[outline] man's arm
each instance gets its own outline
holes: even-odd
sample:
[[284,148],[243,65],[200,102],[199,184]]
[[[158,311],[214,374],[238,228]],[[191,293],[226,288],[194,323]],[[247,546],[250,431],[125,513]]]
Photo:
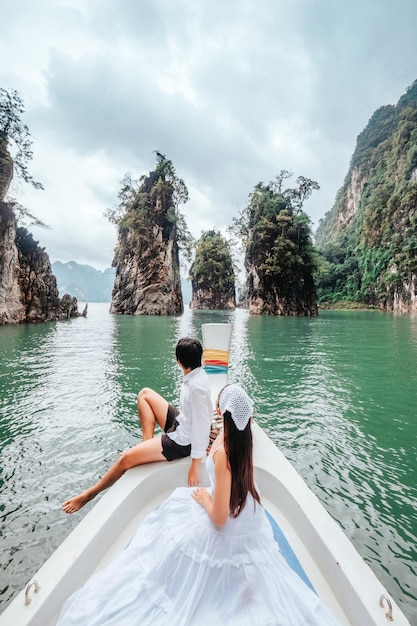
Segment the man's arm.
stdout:
[[188,483],[189,487],[196,486],[200,483],[200,470],[201,458],[192,458],[190,467],[188,473]]
[[189,405],[191,417],[191,457],[194,459],[203,459],[206,455],[210,437],[210,428],[213,412],[210,390],[203,387],[198,387],[192,390],[189,399]]
[[197,486],[200,482],[200,469],[201,459],[205,456],[209,438],[212,412],[210,390],[197,386],[191,392],[189,398],[189,408],[191,416],[191,464],[188,475],[188,486]]

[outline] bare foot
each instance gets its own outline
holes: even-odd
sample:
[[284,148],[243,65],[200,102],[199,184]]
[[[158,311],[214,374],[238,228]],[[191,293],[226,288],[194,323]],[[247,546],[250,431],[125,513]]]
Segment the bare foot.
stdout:
[[81,508],[88,502],[92,499],[93,495],[90,495],[88,491],[86,491],[66,501],[62,504],[62,508],[65,513],[71,514],[77,511]]

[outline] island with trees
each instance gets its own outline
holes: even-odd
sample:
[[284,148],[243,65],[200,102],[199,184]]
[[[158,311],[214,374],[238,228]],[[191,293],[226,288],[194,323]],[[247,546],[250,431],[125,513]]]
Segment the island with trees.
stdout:
[[289,172],[282,170],[275,179],[267,184],[259,182],[250,195],[248,205],[234,221],[231,230],[242,243],[245,256],[244,261],[247,274],[247,296],[249,309],[252,314],[308,316],[316,316],[318,311],[315,286],[313,275],[315,268],[315,252],[311,237],[310,218],[302,209],[304,202],[318,186],[316,182],[301,176],[297,178],[295,187],[286,187],[285,181],[292,176]]
[[192,296],[190,308],[203,309],[232,310],[236,308],[235,278],[235,270],[229,244],[219,231],[212,230],[203,232],[196,246],[195,257],[190,269],[190,275],[192,283]]

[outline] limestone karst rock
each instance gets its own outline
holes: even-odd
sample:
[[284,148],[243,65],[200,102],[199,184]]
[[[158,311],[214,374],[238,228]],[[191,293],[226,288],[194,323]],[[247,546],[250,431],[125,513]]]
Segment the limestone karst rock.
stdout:
[[3,139],[0,134],[0,201],[3,201],[8,191],[11,182],[13,177],[13,161],[7,149],[7,144],[4,138]]
[[65,300],[60,301],[56,282],[47,253],[33,239],[32,235],[24,228],[18,227],[13,202],[5,202],[14,171],[14,162],[8,150],[8,142],[12,139],[15,145],[20,140],[21,159],[16,161],[21,175],[26,182],[30,182],[37,188],[42,188],[41,184],[35,182],[27,172],[24,161],[31,158],[30,143],[26,142],[29,135],[27,127],[20,122],[19,115],[22,111],[20,98],[17,93],[8,93],[0,88],[2,98],[0,98],[2,127],[0,129],[0,325],[22,322],[34,322],[56,320],[79,316],[77,300],[68,295]]
[[243,239],[245,255],[244,263],[247,274],[247,297],[250,313],[262,315],[307,316],[316,316],[318,312],[316,293],[313,275],[315,263],[311,234],[309,217],[302,209],[303,203],[319,185],[314,181],[299,175],[296,181],[296,187],[287,189],[285,181],[292,175],[283,169],[275,179],[267,184],[259,182],[250,195],[249,205],[242,211],[240,218],[235,220],[233,231]]
[[318,310],[314,281],[310,271],[300,275],[294,280],[280,283],[276,282],[273,284],[264,276],[260,277],[258,269],[254,263],[246,262],[248,293],[250,294],[249,307],[250,313],[256,315],[308,316],[317,316]]
[[15,242],[16,234],[16,221],[13,213],[8,204],[1,202],[0,205],[0,324],[26,321],[26,309],[19,279],[20,271],[18,250]]
[[190,270],[190,274],[192,282],[192,297],[189,308],[196,309],[227,310],[236,309],[235,280],[233,262],[228,243],[219,233],[212,230],[203,232],[197,244],[195,258]]
[[152,172],[143,180],[122,220],[118,224],[118,242],[113,263],[116,268],[116,272],[110,312],[116,314],[149,315],[174,315],[183,313],[183,301],[181,288],[179,254],[177,239],[177,224],[173,200],[174,188],[164,171],[164,164],[168,161],[163,161],[160,168]]
[[194,287],[193,285],[192,298],[190,304],[191,309],[225,310],[234,310],[236,307],[236,301],[234,288],[228,292],[224,291],[219,292],[219,291],[208,288]]
[[56,279],[52,272],[51,265],[47,254],[32,237],[25,228],[18,228],[15,216],[10,204],[0,201],[0,325],[22,322],[40,322],[66,319],[79,316],[77,300],[69,295],[59,300]]
[[321,305],[342,301],[376,307],[386,311],[405,313],[417,310],[417,81],[415,81],[395,105],[385,105],[375,111],[365,128],[359,135],[346,177],[332,208],[320,222],[316,234],[316,242],[321,254],[321,262],[317,285]]

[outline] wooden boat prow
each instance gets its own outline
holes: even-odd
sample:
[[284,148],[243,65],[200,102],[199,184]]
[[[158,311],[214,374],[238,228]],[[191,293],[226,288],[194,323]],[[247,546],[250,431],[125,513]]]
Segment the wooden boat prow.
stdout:
[[[327,512],[294,468],[254,420],[253,424],[255,477],[265,508],[284,534],[294,554],[312,586],[343,626],[409,626],[409,622],[383,586],[359,555],[338,524]],[[106,565],[116,554],[128,544],[138,526],[147,514],[161,503],[175,487],[187,484],[189,458],[177,461],[147,464],[131,469],[104,494],[59,547],[0,616],[0,626],[51,626],[55,624],[64,601],[94,573]],[[224,350],[228,338],[230,344],[231,328],[226,332],[215,325],[203,325],[203,342],[211,348]],[[214,373],[212,377],[213,400],[228,378]],[[209,484],[203,463],[201,475],[203,484]],[[216,342],[221,329],[221,348],[216,348]],[[393,622],[387,621],[391,604]],[[381,607],[380,598],[385,598]],[[25,598],[31,601],[25,605]]]

